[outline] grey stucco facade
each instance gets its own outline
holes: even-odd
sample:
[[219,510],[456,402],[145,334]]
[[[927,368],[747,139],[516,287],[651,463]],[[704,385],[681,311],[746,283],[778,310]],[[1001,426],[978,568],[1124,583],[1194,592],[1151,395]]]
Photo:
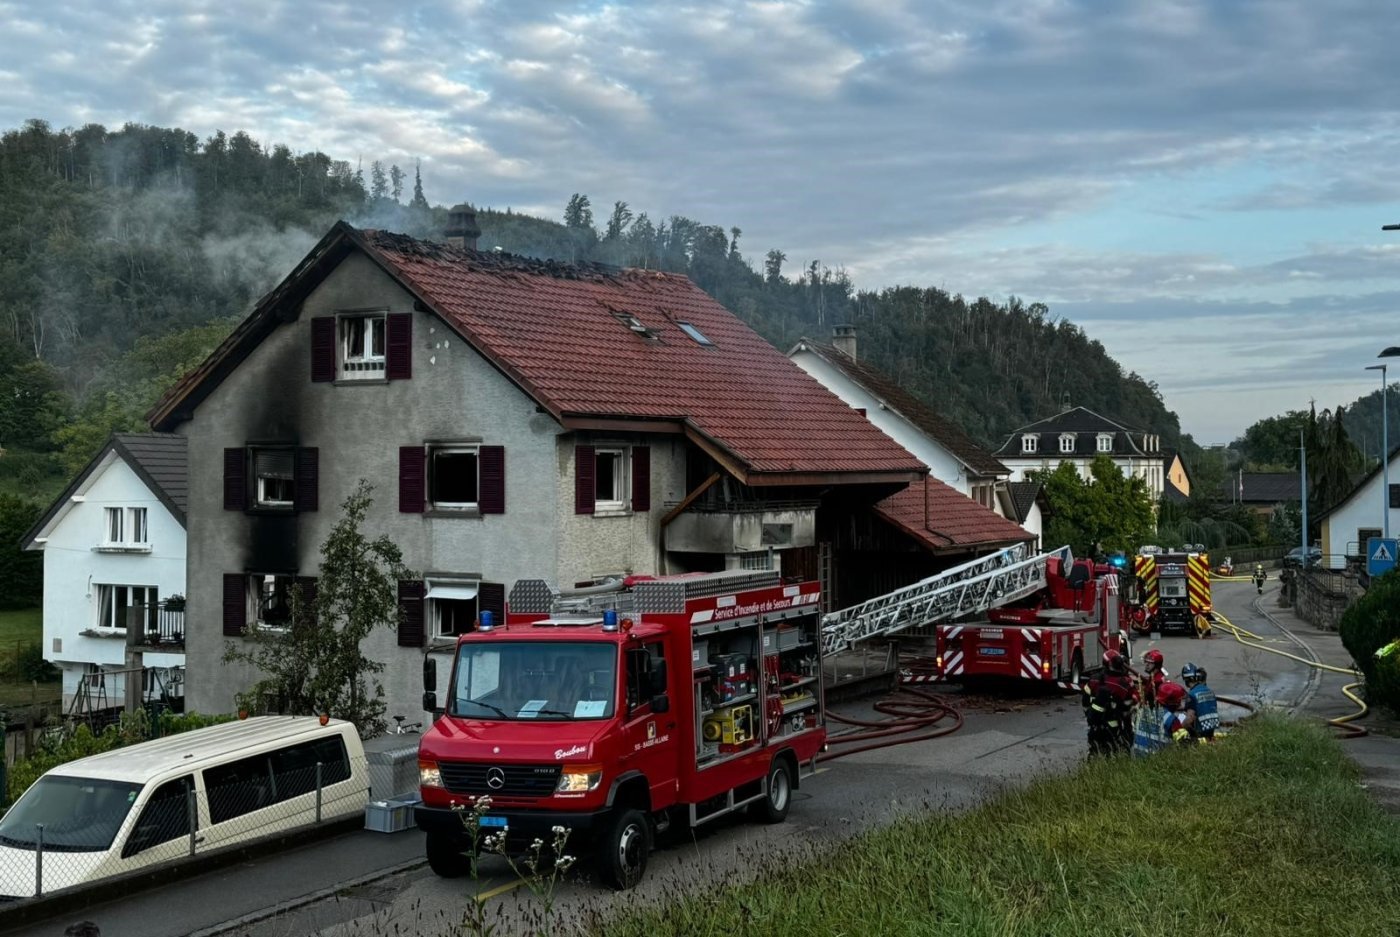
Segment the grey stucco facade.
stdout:
[[[402,548],[406,565],[421,574],[445,574],[510,585],[520,578],[541,578],[561,586],[609,572],[657,573],[660,518],[668,505],[684,497],[687,442],[676,435],[570,433],[434,314],[416,310],[413,296],[365,255],[353,251],[313,290],[292,317],[272,330],[197,406],[177,430],[188,438],[190,475],[188,519],[187,706],[202,712],[232,711],[235,695],[257,678],[248,668],[222,662],[226,639],[222,631],[222,578],[229,574],[294,570],[298,576],[317,576],[320,546],[340,515],[340,504],[362,477],[374,485],[374,501],[365,523],[368,536],[387,535]],[[505,506],[502,514],[400,513],[398,498],[398,447],[452,442],[504,447]],[[412,314],[411,378],[405,380],[311,382],[310,319],[353,310]],[[223,453],[226,448],[261,445],[315,447],[319,452],[318,511],[278,514],[224,509]],[[575,445],[650,446],[651,511],[594,516],[574,514]],[[383,662],[387,713],[418,718],[423,648],[401,647],[388,627],[371,636],[365,653]]]

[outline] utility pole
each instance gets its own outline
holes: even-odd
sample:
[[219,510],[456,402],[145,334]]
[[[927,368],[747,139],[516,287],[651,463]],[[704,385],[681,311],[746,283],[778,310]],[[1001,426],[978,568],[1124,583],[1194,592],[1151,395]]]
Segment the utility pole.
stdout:
[[1306,570],[1308,564],[1309,554],[1308,529],[1308,503],[1305,430],[1300,429],[1300,480],[1301,502],[1301,539],[1302,553],[1300,559],[1300,569]]

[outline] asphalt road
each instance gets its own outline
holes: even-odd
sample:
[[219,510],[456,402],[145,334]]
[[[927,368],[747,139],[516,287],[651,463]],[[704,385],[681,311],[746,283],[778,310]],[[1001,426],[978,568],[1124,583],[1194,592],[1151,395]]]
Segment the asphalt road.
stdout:
[[[952,736],[857,754],[824,762],[818,775],[805,779],[785,823],[771,827],[724,821],[664,845],[652,857],[647,878],[637,889],[619,896],[587,881],[563,882],[555,892],[555,908],[561,920],[577,920],[624,902],[662,901],[681,888],[741,880],[755,873],[766,857],[825,847],[905,812],[925,808],[952,812],[981,802],[1007,787],[1072,768],[1085,757],[1084,726],[1077,699],[1068,695],[1038,695],[1007,699],[952,693],[964,710],[966,725]],[[75,920],[88,919],[100,924],[104,937],[155,937],[222,934],[276,937],[311,934],[364,935],[387,933],[447,934],[466,906],[470,880],[438,880],[422,863],[422,834],[412,831],[394,834],[355,833],[148,892],[12,933],[54,936]],[[1178,637],[1134,642],[1135,658],[1152,645],[1161,648],[1174,674],[1188,659],[1208,669],[1216,693],[1254,703],[1293,707],[1312,689],[1307,667],[1285,658],[1243,647],[1221,631],[1210,642]],[[525,930],[538,904],[499,858],[484,859],[482,888],[494,892],[488,906],[506,934]],[[1299,650],[1253,606],[1253,584],[1222,582],[1215,586],[1215,605],[1234,621],[1280,649]],[[870,713],[869,703],[835,706],[836,711],[858,716]]]

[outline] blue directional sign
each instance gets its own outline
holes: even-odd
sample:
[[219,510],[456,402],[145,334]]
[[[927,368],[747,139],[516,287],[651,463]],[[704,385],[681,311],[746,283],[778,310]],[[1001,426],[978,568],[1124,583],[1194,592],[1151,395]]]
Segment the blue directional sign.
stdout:
[[1400,541],[1395,538],[1381,538],[1373,537],[1367,539],[1367,571],[1370,576],[1379,576],[1393,569],[1397,564],[1397,545]]

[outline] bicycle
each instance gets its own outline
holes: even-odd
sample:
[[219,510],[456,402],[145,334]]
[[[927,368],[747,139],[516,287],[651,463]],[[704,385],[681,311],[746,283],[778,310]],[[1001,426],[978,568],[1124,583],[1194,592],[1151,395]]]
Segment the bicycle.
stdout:
[[393,717],[395,724],[389,731],[392,734],[400,735],[407,734],[416,734],[421,732],[422,728],[422,722],[405,723],[406,716],[397,715]]

